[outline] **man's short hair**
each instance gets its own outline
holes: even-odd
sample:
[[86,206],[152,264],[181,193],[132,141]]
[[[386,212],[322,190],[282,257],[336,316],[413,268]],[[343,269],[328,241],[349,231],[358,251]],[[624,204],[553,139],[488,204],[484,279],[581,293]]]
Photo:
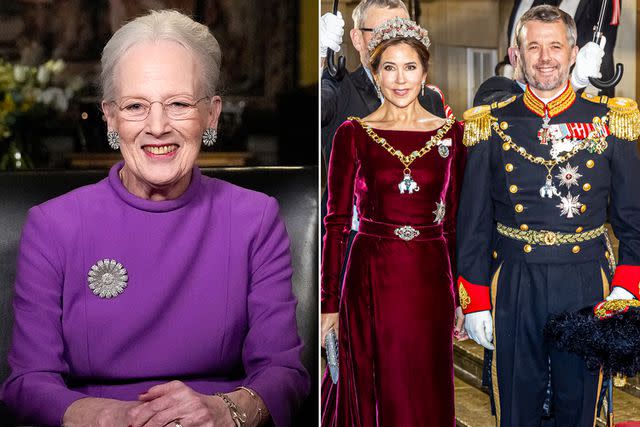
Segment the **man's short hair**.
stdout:
[[560,21],[565,25],[569,45],[572,49],[576,45],[577,35],[576,25],[574,19],[568,14],[559,8],[554,6],[546,5],[540,5],[530,9],[522,15],[517,24],[515,32],[515,43],[518,48],[522,47],[522,29],[527,22],[536,21],[547,23],[554,23]]
[[367,10],[372,7],[385,8],[393,9],[394,8],[401,8],[409,12],[405,4],[402,0],[362,0],[355,8],[353,11],[352,16],[354,24],[354,28],[359,29],[363,27],[366,14]]

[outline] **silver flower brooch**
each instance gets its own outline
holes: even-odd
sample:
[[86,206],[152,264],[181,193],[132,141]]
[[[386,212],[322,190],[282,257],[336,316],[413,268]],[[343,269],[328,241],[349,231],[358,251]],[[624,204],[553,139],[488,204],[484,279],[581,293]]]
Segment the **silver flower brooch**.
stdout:
[[93,293],[101,298],[113,298],[124,292],[128,281],[128,275],[127,271],[122,264],[112,259],[102,259],[92,266],[88,274],[88,284]]

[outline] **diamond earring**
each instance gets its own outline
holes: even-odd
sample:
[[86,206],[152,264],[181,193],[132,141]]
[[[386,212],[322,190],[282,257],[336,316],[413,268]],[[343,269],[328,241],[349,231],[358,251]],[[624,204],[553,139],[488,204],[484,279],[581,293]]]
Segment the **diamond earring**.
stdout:
[[114,150],[118,150],[120,147],[120,143],[119,134],[116,130],[111,130],[107,132],[107,138],[109,146]]
[[202,141],[204,145],[204,146],[209,147],[213,146],[215,143],[217,139],[217,130],[209,127],[204,130],[202,137]]

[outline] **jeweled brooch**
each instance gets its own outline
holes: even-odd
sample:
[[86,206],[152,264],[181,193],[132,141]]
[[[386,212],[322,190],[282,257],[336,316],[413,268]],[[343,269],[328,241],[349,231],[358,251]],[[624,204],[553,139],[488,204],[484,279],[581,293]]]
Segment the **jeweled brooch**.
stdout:
[[418,236],[420,233],[419,231],[408,225],[405,226],[396,228],[393,233],[401,239],[407,241],[409,241]]
[[102,259],[92,266],[88,274],[88,285],[94,294],[102,298],[113,298],[124,292],[128,281],[128,275],[127,271],[122,264],[112,259]]

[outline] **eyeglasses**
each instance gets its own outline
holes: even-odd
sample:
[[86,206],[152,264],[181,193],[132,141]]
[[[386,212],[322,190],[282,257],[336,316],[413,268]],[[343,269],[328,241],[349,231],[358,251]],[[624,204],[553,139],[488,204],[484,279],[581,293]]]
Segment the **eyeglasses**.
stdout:
[[169,119],[176,120],[185,120],[194,118],[197,114],[197,104],[204,100],[209,99],[208,95],[197,100],[193,101],[187,96],[175,96],[163,101],[152,101],[142,98],[125,98],[121,100],[119,106],[116,101],[112,101],[118,108],[123,119],[129,121],[143,121],[149,116],[152,104],[157,103],[161,104],[165,113]]

